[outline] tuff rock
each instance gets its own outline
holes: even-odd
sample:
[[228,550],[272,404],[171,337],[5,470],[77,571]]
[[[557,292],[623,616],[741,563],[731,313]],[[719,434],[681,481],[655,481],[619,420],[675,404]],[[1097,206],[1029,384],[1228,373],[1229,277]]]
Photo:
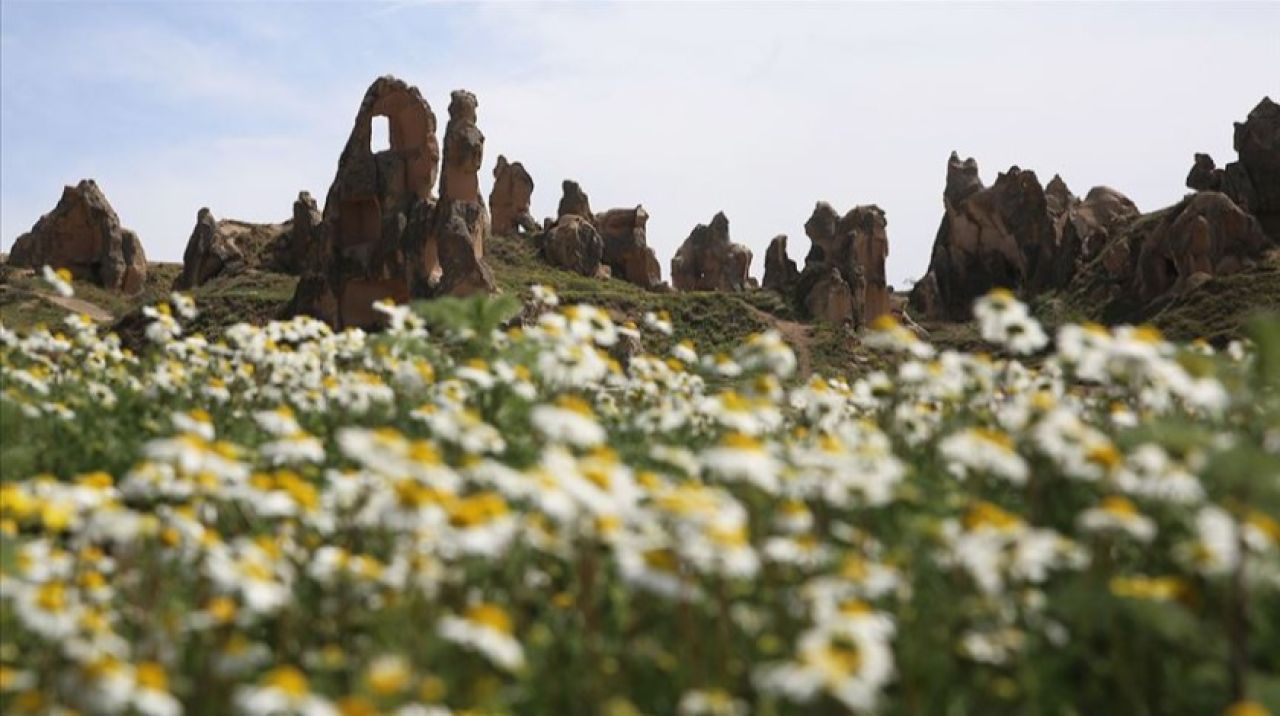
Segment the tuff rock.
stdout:
[[671,282],[677,291],[742,291],[749,287],[748,272],[753,253],[745,246],[731,242],[729,235],[729,221],[721,211],[715,215],[709,224],[698,224],[677,251],[671,262]]
[[509,163],[504,156],[499,155],[493,172],[494,183],[488,199],[491,216],[491,233],[498,235],[510,235],[522,232],[529,234],[535,233],[539,227],[531,212],[531,196],[534,189],[534,183],[531,177],[520,162]]
[[147,263],[142,244],[135,233],[122,227],[118,216],[97,184],[91,179],[84,179],[74,186],[66,186],[55,208],[36,222],[30,231],[18,237],[11,248],[7,263],[12,266],[39,269],[46,265],[56,269],[67,269],[77,279],[90,281],[107,289],[131,294],[141,290],[146,279]]

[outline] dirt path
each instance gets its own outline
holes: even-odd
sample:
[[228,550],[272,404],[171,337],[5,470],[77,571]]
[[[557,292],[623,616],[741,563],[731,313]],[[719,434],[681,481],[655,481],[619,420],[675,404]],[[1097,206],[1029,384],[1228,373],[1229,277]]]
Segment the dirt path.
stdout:
[[99,322],[110,322],[114,320],[113,315],[95,304],[72,297],[65,297],[51,293],[35,292],[38,296],[48,302],[74,313],[87,315],[93,320]]
[[798,376],[807,377],[812,374],[812,353],[811,349],[812,337],[812,326],[796,322],[783,320],[750,305],[745,306],[754,316],[776,328],[782,337],[792,348],[796,355]]

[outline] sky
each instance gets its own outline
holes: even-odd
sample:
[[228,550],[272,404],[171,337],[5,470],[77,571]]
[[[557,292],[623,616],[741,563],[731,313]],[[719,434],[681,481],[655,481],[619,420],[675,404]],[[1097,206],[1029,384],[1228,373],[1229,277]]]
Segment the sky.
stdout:
[[0,5],[0,252],[56,204],[63,185],[94,177],[153,261],[179,261],[200,207],[208,206],[217,217],[264,222],[284,221],[300,189],[323,200],[364,91],[380,75],[393,74],[421,88],[444,130],[449,91],[466,87],[479,97],[478,125],[487,137],[481,187],[487,193],[497,155],[523,163],[535,180],[534,215],[554,215],[563,178],[579,180],[596,210],[643,204],[651,216],[648,235],[667,276],[670,258],[695,225],[724,210],[734,239],[756,252],[751,275],[762,275],[764,251],[773,235],[788,234],[791,257],[801,262],[809,246],[802,229],[817,200],[828,201],[842,213],[856,205],[878,204],[888,215],[889,282],[902,285],[924,273],[940,218],[947,155],[975,156],[987,184],[1012,164],[1035,170],[1044,184],[1057,172],[1079,196],[1101,183],[1123,191],[1146,212],[1178,200],[1195,151],[1210,152],[1220,164],[1233,159],[1232,129],[1265,94],[1280,100],[1280,3],[1130,4],[596,3],[79,3],[2,1]]

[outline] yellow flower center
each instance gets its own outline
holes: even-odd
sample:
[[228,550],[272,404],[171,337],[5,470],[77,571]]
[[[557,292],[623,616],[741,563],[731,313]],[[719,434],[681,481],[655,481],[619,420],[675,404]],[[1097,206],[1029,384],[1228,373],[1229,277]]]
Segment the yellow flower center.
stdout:
[[265,685],[278,689],[293,698],[300,698],[306,696],[309,692],[309,685],[306,676],[297,668],[290,666],[281,666],[272,670],[265,676],[263,681]]
[[168,684],[167,675],[162,665],[149,661],[138,664],[135,674],[136,681],[144,688],[155,691],[168,692]]
[[505,634],[509,635],[513,633],[513,626],[510,618],[506,611],[497,605],[486,603],[481,603],[469,608],[466,613],[467,620]]

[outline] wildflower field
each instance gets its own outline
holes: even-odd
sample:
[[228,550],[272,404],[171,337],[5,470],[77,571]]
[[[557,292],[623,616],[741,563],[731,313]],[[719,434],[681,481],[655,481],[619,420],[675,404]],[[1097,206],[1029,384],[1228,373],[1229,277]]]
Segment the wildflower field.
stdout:
[[1251,340],[1221,349],[1168,343],[1150,328],[1065,325],[1051,338],[1012,296],[993,292],[974,307],[988,353],[941,352],[887,319],[862,337],[893,367],[849,379],[796,375],[796,357],[776,333],[762,333],[716,355],[672,339],[669,319],[654,313],[632,326],[589,306],[560,306],[553,291],[535,287],[529,306],[508,297],[380,307],[390,327],[381,333],[335,332],[311,319],[229,327],[216,343],[182,330],[199,308],[183,295],[147,309],[149,349],[135,353],[82,317],[48,329],[0,330],[3,394],[0,398],[0,711],[6,714],[613,714],[1265,714],[1280,699],[1280,322],[1255,322]]

